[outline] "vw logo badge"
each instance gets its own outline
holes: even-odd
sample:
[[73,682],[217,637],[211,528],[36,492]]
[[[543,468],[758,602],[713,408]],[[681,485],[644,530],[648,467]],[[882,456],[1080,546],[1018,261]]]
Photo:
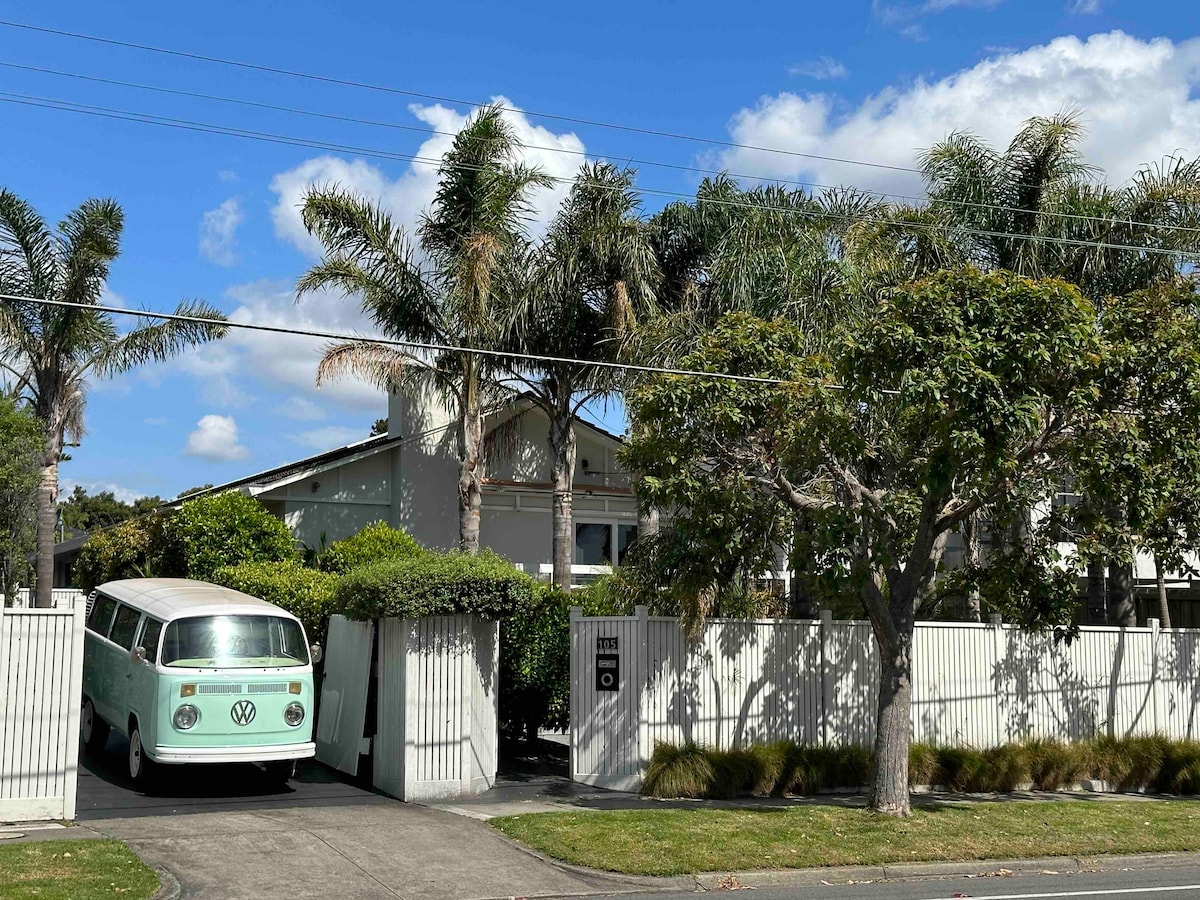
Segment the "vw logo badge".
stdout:
[[251,723],[255,719],[256,711],[254,704],[248,700],[240,700],[234,704],[231,711],[231,715],[235,723],[240,726],[245,726]]

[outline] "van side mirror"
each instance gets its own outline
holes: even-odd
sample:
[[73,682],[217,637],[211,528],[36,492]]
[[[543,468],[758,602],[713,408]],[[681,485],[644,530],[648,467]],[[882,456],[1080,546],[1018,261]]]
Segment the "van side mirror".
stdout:
[[311,661],[314,665],[320,663],[323,658],[323,650],[320,644],[317,643],[310,646],[310,653]]
[[147,664],[146,651],[144,647],[136,646],[130,652],[130,661],[136,665]]

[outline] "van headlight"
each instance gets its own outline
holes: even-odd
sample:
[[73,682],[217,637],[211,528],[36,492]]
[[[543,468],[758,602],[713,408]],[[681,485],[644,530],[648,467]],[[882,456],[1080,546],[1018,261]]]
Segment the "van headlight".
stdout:
[[294,727],[299,725],[303,722],[305,715],[304,707],[299,702],[292,702],[284,709],[284,718],[287,725]]
[[186,730],[190,729],[197,723],[199,716],[198,710],[193,706],[189,704],[184,704],[177,708],[173,717],[173,723],[175,727],[181,730]]

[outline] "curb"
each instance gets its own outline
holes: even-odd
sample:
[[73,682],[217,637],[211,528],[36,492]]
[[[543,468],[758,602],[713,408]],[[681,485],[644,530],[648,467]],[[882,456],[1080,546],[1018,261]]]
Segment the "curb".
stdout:
[[1082,858],[1062,857],[1016,860],[990,860],[857,866],[762,870],[727,873],[705,873],[694,876],[695,887],[701,890],[722,890],[734,885],[741,887],[813,886],[875,882],[1081,873],[1109,870],[1142,870],[1200,866],[1200,853],[1147,854]]
[[155,869],[159,877],[160,886],[157,892],[149,900],[179,900],[182,893],[182,888],[178,879],[165,867],[159,866]]

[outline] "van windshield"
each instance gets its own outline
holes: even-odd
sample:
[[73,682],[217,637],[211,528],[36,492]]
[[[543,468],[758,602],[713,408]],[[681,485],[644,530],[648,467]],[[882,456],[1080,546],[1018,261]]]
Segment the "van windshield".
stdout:
[[308,665],[309,655],[302,629],[294,620],[273,616],[229,615],[179,619],[168,624],[162,643],[162,664],[167,666],[200,668],[221,667],[287,667]]

